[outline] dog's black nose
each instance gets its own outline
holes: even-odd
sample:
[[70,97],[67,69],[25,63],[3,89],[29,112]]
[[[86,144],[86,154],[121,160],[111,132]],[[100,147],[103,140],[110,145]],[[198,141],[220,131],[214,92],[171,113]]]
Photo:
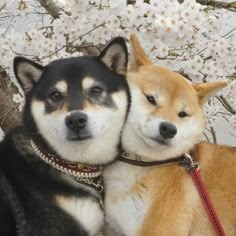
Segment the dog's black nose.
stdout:
[[176,126],[168,122],[162,122],[161,124],[160,122],[159,131],[160,129],[160,134],[163,138],[168,139],[172,138],[176,135],[177,131],[177,130]]
[[88,118],[87,115],[81,112],[71,112],[65,119],[65,123],[66,125],[69,129],[74,131],[78,131],[84,128],[85,128],[85,127],[87,123]]

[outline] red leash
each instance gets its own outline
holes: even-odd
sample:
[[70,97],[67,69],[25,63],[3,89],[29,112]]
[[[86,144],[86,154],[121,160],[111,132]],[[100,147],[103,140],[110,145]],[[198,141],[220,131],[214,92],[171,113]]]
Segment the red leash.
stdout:
[[189,172],[192,178],[200,196],[202,202],[204,206],[209,218],[217,236],[225,236],[225,233],[214,208],[209,196],[207,193],[206,188],[203,182],[199,172],[199,165],[198,163],[193,161],[192,156],[187,153],[179,157],[165,160],[148,162],[126,158],[130,155],[124,151],[120,157],[119,155],[119,160],[126,163],[133,165],[145,167],[150,166],[155,166],[172,163],[177,162],[181,165],[185,166]]
[[192,158],[189,154],[185,153],[185,158],[184,162],[192,178],[200,196],[202,202],[204,206],[209,218],[217,236],[225,236],[225,233],[219,219],[212,203],[208,194],[207,193],[206,188],[199,172],[199,165],[196,161],[195,163]]

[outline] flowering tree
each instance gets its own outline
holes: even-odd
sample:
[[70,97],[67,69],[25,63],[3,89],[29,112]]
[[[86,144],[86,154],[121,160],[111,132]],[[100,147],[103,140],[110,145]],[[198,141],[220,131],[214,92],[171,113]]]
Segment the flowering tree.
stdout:
[[[44,0],[0,0],[0,20],[6,18],[6,24],[0,28],[1,37],[0,42],[0,77],[9,78],[1,81],[0,125],[4,130],[9,126],[9,122],[15,124],[18,120],[19,114],[24,103],[24,98],[18,85],[15,81],[12,71],[12,63],[14,56],[19,55],[24,56],[42,64],[46,64],[51,60],[67,57],[98,53],[101,46],[108,42],[112,37],[119,36],[125,37],[128,43],[130,32],[136,32],[146,52],[156,63],[167,67],[182,74],[193,82],[202,82],[226,79],[232,80],[230,85],[210,101],[206,106],[207,122],[205,136],[208,140],[217,142],[217,135],[215,129],[218,119],[224,119],[232,138],[236,142],[236,69],[235,65],[236,45],[234,32],[236,28],[224,26],[227,20],[225,16],[230,16],[230,12],[236,12],[236,2],[203,0],[140,0],[134,1],[118,0],[60,0],[56,1]],[[35,24],[27,25],[28,15],[32,12],[42,19]],[[24,30],[9,29],[15,23],[17,19],[25,19]],[[10,114],[14,119],[10,119]]]

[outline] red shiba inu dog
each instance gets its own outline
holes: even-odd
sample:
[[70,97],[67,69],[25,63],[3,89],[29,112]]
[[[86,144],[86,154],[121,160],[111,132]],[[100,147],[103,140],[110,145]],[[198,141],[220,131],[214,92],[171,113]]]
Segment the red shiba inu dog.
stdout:
[[[133,50],[128,78],[132,101],[127,121],[123,131],[122,140],[122,146],[125,158],[141,162],[165,161],[190,152],[194,160],[200,164],[200,172],[214,206],[227,236],[236,234],[236,151],[226,146],[210,144],[205,142],[199,143],[199,139],[203,132],[204,126],[203,104],[208,98],[227,85],[228,81],[219,81],[211,83],[193,84],[180,75],[165,68],[153,64],[140,45],[135,35],[131,35],[131,42]],[[141,167],[119,161],[107,169],[105,173],[105,179],[106,195],[105,199],[106,219],[109,227],[114,229],[119,235],[134,236],[204,236],[215,235],[214,231],[200,198],[188,171],[177,163],[159,166]]]

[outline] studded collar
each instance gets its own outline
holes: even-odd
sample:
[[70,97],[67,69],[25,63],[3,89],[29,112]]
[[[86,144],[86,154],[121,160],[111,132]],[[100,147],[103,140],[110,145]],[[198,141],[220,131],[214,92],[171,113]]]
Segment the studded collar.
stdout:
[[55,154],[47,152],[44,148],[37,144],[31,139],[31,145],[35,153],[44,161],[53,167],[57,170],[63,173],[73,176],[76,180],[79,179],[83,178],[90,179],[99,178],[97,177],[101,176],[103,170],[103,166],[101,166],[89,165],[80,163],[72,162],[64,160]]

